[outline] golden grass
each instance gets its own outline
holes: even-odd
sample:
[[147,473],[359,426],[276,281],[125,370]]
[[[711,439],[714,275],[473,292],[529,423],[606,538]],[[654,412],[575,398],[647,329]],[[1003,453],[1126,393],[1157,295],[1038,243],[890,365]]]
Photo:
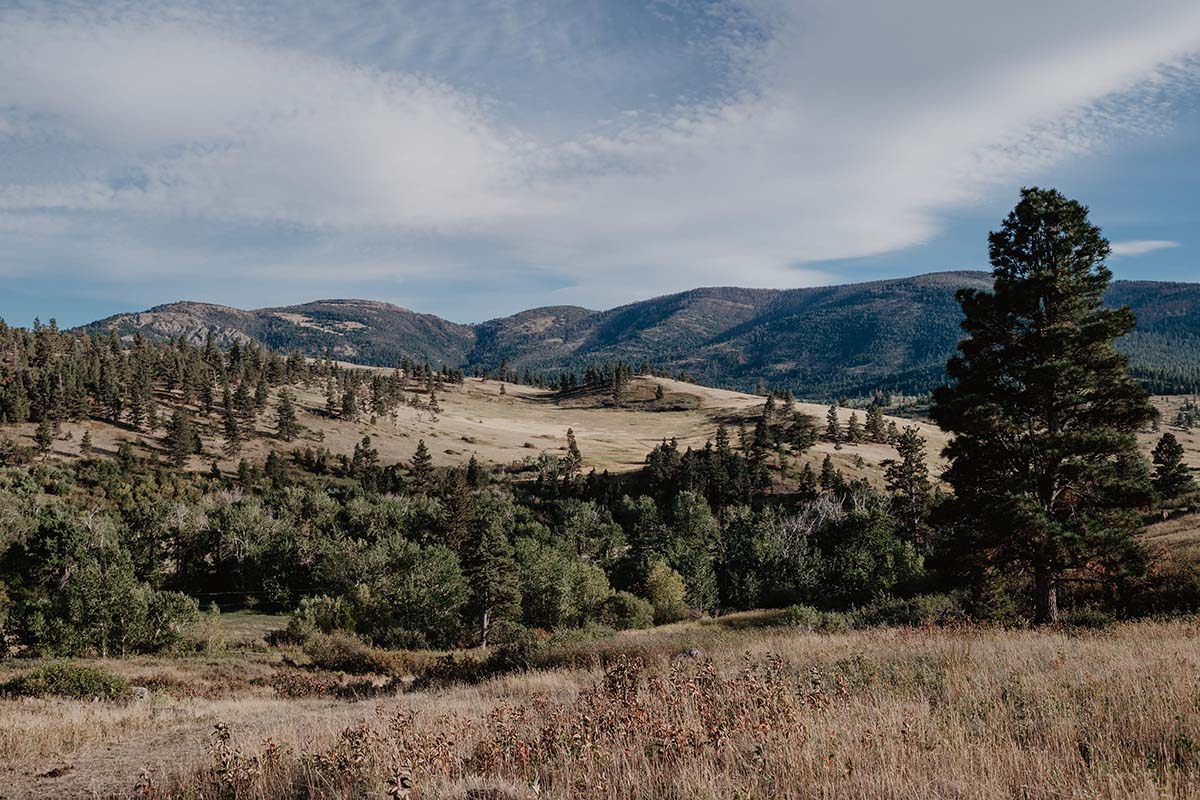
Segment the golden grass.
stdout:
[[[262,462],[270,449],[288,451],[304,447],[325,447],[335,453],[349,454],[364,435],[369,435],[384,464],[408,461],[423,437],[436,464],[463,464],[473,456],[486,463],[506,464],[537,456],[541,451],[565,455],[567,428],[573,428],[587,468],[624,472],[640,468],[648,452],[663,439],[677,438],[681,447],[701,447],[714,436],[719,422],[758,412],[765,398],[665,379],[637,378],[627,387],[629,395],[653,397],[655,384],[662,383],[668,397],[686,398],[696,407],[678,411],[647,411],[634,404],[620,409],[601,407],[594,398],[574,398],[559,404],[553,392],[508,383],[502,396],[499,381],[468,378],[463,386],[446,386],[438,396],[442,414],[435,422],[428,413],[404,407],[392,418],[379,418],[372,424],[369,414],[355,422],[324,417],[324,387],[294,388],[301,422],[309,431],[290,444],[274,437],[274,406],[257,418],[255,435],[235,457],[223,458],[218,419],[198,420],[207,456],[192,458],[190,468],[205,471],[214,456],[224,471],[235,472],[240,457]],[[96,455],[113,456],[122,440],[139,442],[141,454],[162,450],[162,432],[152,435],[96,420],[66,424],[51,453],[56,458],[77,459],[84,430],[90,433]],[[802,459],[817,466],[827,453],[848,476],[880,480],[880,461],[896,456],[892,447],[872,444],[847,445],[840,449],[822,441]],[[932,456],[939,452],[947,438],[933,425],[919,424]],[[16,440],[32,446],[35,425],[27,424],[10,429]],[[803,403],[796,405],[824,425],[826,406]],[[839,414],[844,425],[851,412],[843,408]],[[899,425],[914,423],[897,419]]]
[[[411,784],[413,797],[741,798],[745,797],[970,798],[1053,797],[1200,797],[1200,626],[1193,622],[1122,624],[1108,633],[1073,636],[1060,632],[990,630],[892,630],[826,635],[694,625],[678,626],[653,648],[655,633],[640,633],[650,661],[622,659],[608,671],[574,670],[503,677],[480,686],[406,695],[379,708],[377,716],[330,737],[315,737],[284,727],[266,747],[237,736],[237,721],[205,765],[174,788],[185,796],[318,797],[406,796],[404,784]],[[704,647],[699,658],[667,658],[680,636],[690,632]]]

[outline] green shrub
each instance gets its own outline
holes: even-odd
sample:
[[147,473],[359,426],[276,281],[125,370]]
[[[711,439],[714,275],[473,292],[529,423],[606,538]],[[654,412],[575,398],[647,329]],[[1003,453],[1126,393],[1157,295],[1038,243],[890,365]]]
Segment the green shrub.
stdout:
[[777,624],[808,631],[815,631],[829,633],[843,632],[849,630],[851,626],[849,620],[845,614],[838,612],[823,611],[806,605],[793,605],[783,610],[777,619]]
[[132,693],[128,681],[99,667],[77,665],[68,663],[56,663],[18,676],[0,685],[0,695],[16,697],[37,697],[56,696],[80,699],[100,698],[113,700],[129,698]]
[[1062,626],[1070,629],[1083,630],[1101,630],[1109,627],[1115,623],[1115,618],[1107,612],[1093,606],[1083,606],[1071,609],[1061,614],[1059,620]]
[[287,627],[281,638],[293,643],[303,643],[316,634],[330,634],[336,631],[354,631],[355,621],[349,604],[341,597],[333,598],[323,595],[302,598],[297,608],[292,614]]
[[330,634],[316,633],[308,637],[303,643],[302,648],[314,667],[325,670],[357,674],[376,674],[391,675],[398,667],[398,661],[387,651],[369,646],[353,634],[339,631]]
[[859,609],[853,615],[855,627],[917,627],[929,625],[942,625],[965,621],[966,615],[961,601],[957,596],[946,594],[932,594],[904,598],[882,597]]
[[620,591],[615,593],[605,600],[601,613],[601,623],[618,630],[650,628],[654,623],[654,608],[651,603],[628,592]]
[[646,596],[653,607],[655,624],[665,624],[682,620],[687,613],[686,596],[686,587],[682,576],[663,562],[659,561],[652,566],[646,578]]

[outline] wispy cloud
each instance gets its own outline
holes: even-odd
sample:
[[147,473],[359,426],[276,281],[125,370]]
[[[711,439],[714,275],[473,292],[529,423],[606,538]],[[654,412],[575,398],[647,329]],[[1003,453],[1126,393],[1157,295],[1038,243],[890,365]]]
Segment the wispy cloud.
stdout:
[[1111,249],[1114,256],[1139,256],[1165,249],[1176,248],[1181,246],[1180,242],[1168,240],[1125,240],[1111,242]]
[[[274,6],[223,3],[91,6],[51,4],[0,12],[0,215],[29,232],[37,219],[54,220],[54,241],[22,238],[23,252],[3,258],[61,271],[116,263],[112,270],[169,281],[173,271],[210,260],[212,277],[274,277],[291,265],[341,263],[328,282],[346,294],[355,282],[445,273],[456,276],[522,270],[551,276],[560,299],[597,304],[701,284],[797,285],[829,280],[818,262],[891,252],[937,237],[945,213],[1071,156],[1103,149],[1115,133],[1157,131],[1177,92],[1196,83],[1189,57],[1200,49],[1200,5],[1179,0],[974,3],[870,0],[847,4],[763,0],[697,5],[662,3],[605,14],[592,5],[472,3],[373,5],[331,16],[318,4]],[[319,258],[296,253],[296,232],[319,239]],[[1126,241],[1113,249],[1134,256],[1171,243]]]

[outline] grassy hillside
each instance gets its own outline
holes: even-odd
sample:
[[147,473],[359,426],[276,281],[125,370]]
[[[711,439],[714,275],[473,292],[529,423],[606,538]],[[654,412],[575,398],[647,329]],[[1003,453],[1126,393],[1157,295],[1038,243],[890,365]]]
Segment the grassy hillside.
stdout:
[[[317,356],[327,352],[359,364],[394,366],[403,357],[456,367],[496,369],[503,363],[516,370],[550,373],[604,362],[649,363],[677,374],[684,370],[705,384],[750,389],[760,380],[815,400],[867,395],[877,389],[918,393],[936,386],[959,337],[960,310],[953,294],[960,288],[988,288],[991,276],[982,272],[948,272],[860,284],[788,290],[703,288],[597,312],[571,306],[539,308],[476,325],[461,325],[386,304],[351,300],[323,301],[297,306],[246,311],[194,303],[177,303],[138,314],[118,315],[86,326],[91,332],[113,330],[126,337],[139,330],[152,337],[186,337],[199,343],[210,329],[223,341],[253,338],[273,348]],[[1200,284],[1117,281],[1106,296],[1111,305],[1129,304],[1139,316],[1139,330],[1121,343],[1139,376],[1158,394],[1200,391]]]

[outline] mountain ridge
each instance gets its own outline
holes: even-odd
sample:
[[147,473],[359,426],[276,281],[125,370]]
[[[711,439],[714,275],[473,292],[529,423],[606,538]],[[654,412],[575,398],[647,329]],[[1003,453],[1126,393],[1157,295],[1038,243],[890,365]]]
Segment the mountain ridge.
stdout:
[[[273,348],[316,356],[328,352],[340,359],[368,365],[391,366],[405,358],[456,367],[553,373],[608,361],[643,362],[714,385],[745,389],[761,380],[815,399],[862,395],[877,390],[920,393],[937,384],[959,338],[961,313],[954,293],[961,288],[990,289],[990,272],[959,270],[855,283],[793,289],[760,289],[731,286],[701,287],[599,310],[572,305],[542,306],[472,324],[458,323],[383,301],[337,298],[248,310],[190,300],[163,304],[141,312],[117,314],[75,329],[92,333],[112,331],[128,339],[138,330],[148,337],[183,337],[200,344],[211,331],[222,343],[256,341]],[[1121,342],[1138,376],[1158,390],[1195,391],[1200,385],[1200,284],[1180,282],[1114,281],[1105,299],[1112,305],[1130,305],[1139,316],[1139,330]]]

